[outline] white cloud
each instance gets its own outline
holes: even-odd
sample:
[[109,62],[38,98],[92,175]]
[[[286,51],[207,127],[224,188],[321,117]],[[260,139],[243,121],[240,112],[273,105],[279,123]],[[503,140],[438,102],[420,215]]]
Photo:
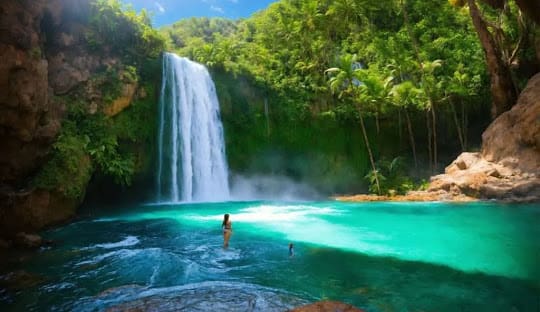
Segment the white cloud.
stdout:
[[163,13],[161,14],[165,13],[166,10],[165,9],[159,2],[154,2],[155,5],[160,13]]
[[210,8],[211,10],[219,13],[224,14],[224,12],[223,8],[217,6],[211,5]]

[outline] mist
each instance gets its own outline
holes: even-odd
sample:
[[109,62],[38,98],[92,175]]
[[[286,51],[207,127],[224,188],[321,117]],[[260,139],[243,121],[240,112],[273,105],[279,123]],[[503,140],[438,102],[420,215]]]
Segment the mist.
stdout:
[[298,201],[324,199],[324,196],[308,185],[283,176],[261,175],[246,176],[240,175],[233,175],[231,179],[230,188],[231,199],[237,201],[266,200]]

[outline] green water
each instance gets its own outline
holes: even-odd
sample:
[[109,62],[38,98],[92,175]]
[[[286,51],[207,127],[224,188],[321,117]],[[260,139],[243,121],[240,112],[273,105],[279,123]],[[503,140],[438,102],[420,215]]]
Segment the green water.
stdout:
[[[57,241],[58,247],[45,249],[22,263],[19,268],[41,277],[43,281],[37,285],[20,290],[3,290],[1,298],[8,310],[57,310],[98,311],[135,302],[153,305],[158,310],[210,311],[216,310],[255,311],[283,311],[301,304],[323,299],[340,300],[368,311],[540,311],[540,205],[505,205],[488,203],[460,204],[430,203],[368,203],[310,202],[302,203],[237,202],[229,203],[170,205],[144,205],[109,214],[92,213],[86,219],[42,234],[47,238]],[[234,230],[228,251],[222,249],[221,221],[224,213],[230,213]],[[295,257],[288,256],[288,242],[295,244]]]

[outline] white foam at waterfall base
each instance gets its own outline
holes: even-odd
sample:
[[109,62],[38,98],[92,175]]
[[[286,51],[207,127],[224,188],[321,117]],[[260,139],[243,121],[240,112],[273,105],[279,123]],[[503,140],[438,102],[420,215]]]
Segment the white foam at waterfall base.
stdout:
[[225,149],[222,124],[220,118],[219,105],[214,84],[206,68],[202,65],[171,53],[164,53],[163,60],[163,73],[159,107],[158,165],[157,172],[157,196],[158,202],[224,201],[229,199],[228,170],[225,158]]

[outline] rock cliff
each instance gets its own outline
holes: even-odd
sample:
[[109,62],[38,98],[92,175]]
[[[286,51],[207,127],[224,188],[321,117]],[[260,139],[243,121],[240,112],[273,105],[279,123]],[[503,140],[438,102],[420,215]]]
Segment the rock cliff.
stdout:
[[[56,190],[45,190],[34,187],[31,180],[47,161],[53,144],[60,132],[63,119],[70,104],[66,99],[75,89],[83,100],[87,114],[93,114],[99,109],[110,115],[115,115],[128,106],[138,88],[136,82],[126,81],[121,93],[112,108],[105,107],[101,89],[97,84],[106,82],[92,79],[96,72],[112,68],[114,73],[123,71],[124,67],[119,59],[106,51],[92,52],[85,37],[87,33],[90,8],[89,0],[5,0],[0,3],[0,151],[0,235],[12,235],[19,231],[31,231],[73,216],[76,208],[82,198],[68,198]],[[80,163],[90,170],[88,160],[80,159]],[[82,183],[87,184],[91,176],[89,172]],[[118,77],[122,85],[126,79]]]
[[454,196],[462,194],[482,199],[492,199],[525,202],[540,201],[540,73],[531,78],[519,97],[517,104],[510,110],[498,117],[487,129],[482,135],[483,145],[480,153],[463,153],[445,169],[445,174],[433,177],[428,192],[441,192],[446,195]]

